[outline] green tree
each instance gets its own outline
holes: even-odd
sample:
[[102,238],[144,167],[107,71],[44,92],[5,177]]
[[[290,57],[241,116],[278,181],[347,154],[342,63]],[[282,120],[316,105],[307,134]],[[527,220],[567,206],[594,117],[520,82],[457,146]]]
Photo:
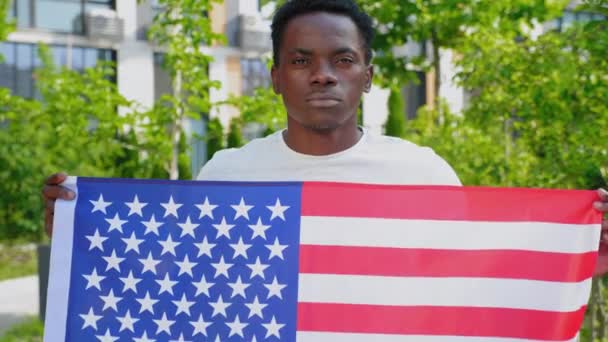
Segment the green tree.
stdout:
[[213,32],[210,19],[208,15],[214,2],[219,2],[219,0],[159,0],[159,4],[164,7],[164,11],[160,12],[155,18],[149,32],[149,37],[160,46],[166,47],[164,67],[169,71],[172,81],[172,95],[165,94],[154,107],[149,116],[150,129],[155,131],[157,126],[165,128],[169,137],[169,147],[163,150],[169,150],[170,159],[165,166],[171,179],[179,179],[179,142],[186,118],[200,119],[204,113],[209,113],[211,106],[208,89],[221,87],[219,83],[210,79],[208,73],[208,66],[213,58],[203,52],[202,46],[212,44],[223,41],[223,35]]
[[224,149],[224,134],[222,125],[219,118],[214,118],[209,121],[207,129],[207,140],[206,138],[207,146],[207,159],[211,159],[216,152],[220,150]]
[[[0,21],[0,41],[4,41],[10,32],[14,31],[14,23],[3,19],[8,17],[9,6],[11,5],[12,1],[10,0],[0,0],[0,18],[3,18]],[[2,60],[2,56],[0,56],[0,63]]]
[[229,148],[234,148],[241,147],[244,143],[242,133],[242,126],[240,118],[234,118],[230,121],[229,130],[226,139],[228,149]]
[[275,94],[272,88],[256,88],[252,96],[239,96],[241,97],[232,96],[222,104],[234,106],[238,109],[243,123],[257,123],[262,124],[265,128],[265,135],[269,134],[278,130],[286,127],[287,117],[287,113],[279,95]]
[[[458,54],[468,34],[484,27],[491,27],[502,32],[522,32],[525,25],[543,21],[559,14],[569,0],[516,0],[494,1],[459,0],[406,0],[402,1],[384,0],[359,0],[358,2],[375,20],[378,28],[373,47],[376,52],[377,82],[386,87],[405,84],[415,78],[415,72],[421,70],[434,70],[434,93],[439,94],[442,72],[440,64],[442,49],[450,49]],[[425,53],[426,49],[421,49],[419,56],[404,56],[394,49],[408,42],[428,43],[430,50],[428,57]],[[439,108],[440,98],[436,97],[435,107]]]
[[53,63],[47,48],[42,45],[39,50],[43,68],[36,72],[37,86],[43,101],[30,100],[11,95],[8,89],[0,87],[0,194],[0,239],[28,238],[39,239],[42,225],[42,203],[40,199],[40,185],[45,176],[62,169],[72,174],[84,174],[94,176],[110,176],[124,174],[127,170],[125,165],[116,164],[116,160],[124,157],[127,153],[125,127],[132,127],[137,118],[135,114],[120,116],[115,109],[121,106],[127,108],[132,104],[119,94],[115,84],[110,81],[115,70],[110,64],[101,64],[82,73],[64,68],[58,68]]
[[404,102],[403,97],[401,92],[398,88],[394,87],[390,91],[388,102],[388,116],[387,121],[385,125],[385,134],[389,136],[400,137],[404,136],[405,128],[405,119]]

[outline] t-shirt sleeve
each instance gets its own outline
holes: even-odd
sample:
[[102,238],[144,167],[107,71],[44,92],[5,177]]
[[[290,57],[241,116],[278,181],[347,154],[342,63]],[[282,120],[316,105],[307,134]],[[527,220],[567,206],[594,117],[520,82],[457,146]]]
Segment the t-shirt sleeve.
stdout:
[[450,166],[448,162],[438,155],[433,151],[433,156],[435,160],[434,165],[432,169],[432,180],[433,184],[437,185],[441,185],[462,186],[462,184],[454,169]]

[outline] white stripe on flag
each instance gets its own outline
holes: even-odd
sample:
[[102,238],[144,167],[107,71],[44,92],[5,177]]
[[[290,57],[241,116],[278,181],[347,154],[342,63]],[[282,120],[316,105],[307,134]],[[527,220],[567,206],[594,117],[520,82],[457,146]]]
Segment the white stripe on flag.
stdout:
[[[483,337],[449,336],[432,336],[410,335],[394,335],[372,334],[339,333],[321,332],[305,332],[299,331],[297,334],[297,342],[367,342],[371,341],[376,342],[460,342],[547,342],[544,340],[538,340],[509,338]],[[578,336],[572,339],[564,342],[574,342],[578,341]]]
[[[68,201],[58,200],[55,203],[55,212],[53,224],[53,238],[51,242],[51,263],[49,272],[48,293],[53,295],[48,295],[46,305],[44,342],[64,341],[66,334],[66,324],[51,324],[51,322],[67,322],[68,299],[70,286],[72,257],[72,245],[74,229],[74,217],[77,200]],[[77,196],[78,190],[76,185],[77,181],[77,177],[68,177],[62,185],[74,191]]]
[[301,222],[301,232],[300,243],[305,245],[386,247],[403,248],[451,249],[460,250],[489,250],[493,249],[516,250],[525,250],[545,252],[580,253],[596,251],[599,243],[600,226],[596,224],[570,224],[527,222],[493,222],[459,221],[409,220],[369,218],[329,217],[319,217],[303,216]]
[[591,280],[575,283],[566,283],[524,280],[479,278],[432,278],[363,276],[318,274],[299,274],[298,302],[404,306],[455,306],[524,309],[563,312],[575,311],[586,305],[591,286]]

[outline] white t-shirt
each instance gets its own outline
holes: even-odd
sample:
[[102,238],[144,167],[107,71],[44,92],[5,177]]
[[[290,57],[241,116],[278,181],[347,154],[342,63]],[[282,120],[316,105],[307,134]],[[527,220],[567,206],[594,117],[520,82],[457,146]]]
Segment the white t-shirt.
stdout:
[[319,181],[357,183],[415,185],[461,185],[459,179],[448,163],[427,147],[422,147],[402,139],[373,134],[365,130],[362,138],[351,148],[331,155],[315,156],[302,154],[294,151],[287,146],[280,131],[266,137],[253,140],[241,148],[218,151],[204,166],[197,177],[197,180],[236,181]]

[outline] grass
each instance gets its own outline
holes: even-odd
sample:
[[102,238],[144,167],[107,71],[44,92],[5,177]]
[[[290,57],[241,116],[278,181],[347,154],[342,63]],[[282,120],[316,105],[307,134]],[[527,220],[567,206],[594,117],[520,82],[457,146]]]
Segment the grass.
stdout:
[[37,274],[37,258],[35,246],[29,247],[32,245],[10,245],[0,244],[0,280],[15,278],[25,276]]
[[37,317],[33,317],[28,319],[23,322],[13,326],[0,338],[0,342],[41,342],[43,335],[43,324]]

